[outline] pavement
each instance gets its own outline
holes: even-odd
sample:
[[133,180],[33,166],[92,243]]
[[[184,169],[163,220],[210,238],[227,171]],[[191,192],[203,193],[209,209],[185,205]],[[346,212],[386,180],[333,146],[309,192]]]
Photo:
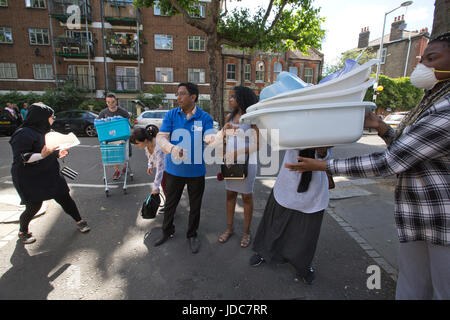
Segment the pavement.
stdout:
[[[199,237],[201,241],[200,253],[193,255],[189,250],[185,236],[189,203],[186,191],[182,197],[175,218],[176,233],[174,238],[156,249],[152,244],[159,235],[163,217],[159,214],[154,220],[142,220],[139,215],[140,206],[148,191],[151,179],[145,176],[145,157],[136,150],[130,162],[135,173],[133,181],[129,181],[128,194],[123,195],[121,184],[112,185],[109,198],[105,197],[99,153],[95,138],[81,138],[82,145],[74,149],[83,152],[73,152],[72,167],[80,173],[80,179],[69,184],[72,195],[93,229],[87,234],[80,234],[54,201],[49,201],[41,215],[33,220],[30,227],[39,241],[26,247],[17,242],[18,218],[21,209],[9,175],[8,152],[0,155],[3,165],[0,170],[0,299],[106,299],[201,300],[390,300],[394,299],[397,273],[396,254],[398,243],[393,216],[393,189],[394,177],[386,179],[358,179],[335,176],[336,188],[330,191],[330,203],[325,215],[313,265],[317,271],[317,279],[311,287],[298,280],[291,266],[266,264],[258,268],[250,267],[247,262],[253,253],[251,247],[242,249],[239,245],[243,222],[242,200],[238,200],[235,218],[235,235],[225,244],[218,243],[217,238],[226,226],[224,185],[216,180],[217,167],[208,166]],[[255,232],[276,177],[258,176],[255,184],[252,232]],[[333,154],[337,157],[384,150],[383,142],[376,136],[368,134],[352,146],[336,147]],[[380,284],[375,287],[368,286],[373,266],[380,269]],[[0,147],[5,150],[7,138],[0,138]],[[18,289],[18,281],[26,286]]]

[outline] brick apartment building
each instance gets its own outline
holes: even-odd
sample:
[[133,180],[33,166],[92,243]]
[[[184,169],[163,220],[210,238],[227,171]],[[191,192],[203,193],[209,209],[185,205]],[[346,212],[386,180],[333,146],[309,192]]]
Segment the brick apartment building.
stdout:
[[[428,42],[429,38],[428,28],[424,28],[419,31],[409,31],[403,30],[406,26],[404,15],[393,18],[395,19],[391,26],[390,33],[384,36],[383,45],[383,49],[381,57],[381,65],[380,74],[393,78],[397,78],[406,76],[409,77],[417,64],[418,64]],[[365,27],[360,31],[358,42],[358,49],[369,48],[374,52],[378,53],[380,46],[381,38],[369,42],[369,38],[370,34],[369,27]]]
[[[179,82],[190,81],[198,84],[200,89],[199,104],[202,108],[209,106],[210,96],[205,35],[197,29],[186,24],[180,15],[170,17],[162,13],[158,7],[136,10],[132,4],[132,0],[0,0],[0,93],[16,90],[25,93],[32,91],[41,94],[46,87],[54,87],[66,81],[72,81],[79,87],[89,90],[92,97],[104,98],[106,92],[114,92],[118,97],[121,105],[132,110],[131,101],[141,92],[149,92],[150,86],[162,86],[166,95],[165,106],[172,107],[176,101],[175,94]],[[236,85],[242,84],[253,88],[258,95],[263,87],[272,83],[280,71],[292,71],[308,82],[316,83],[322,71],[323,54],[312,48],[308,57],[296,52],[280,53],[268,53],[258,52],[242,55],[242,51],[224,49],[222,56],[222,87],[224,106],[228,105],[228,92]],[[209,0],[204,0],[200,2],[198,19],[203,19],[207,13]],[[78,13],[80,20],[74,19]]]

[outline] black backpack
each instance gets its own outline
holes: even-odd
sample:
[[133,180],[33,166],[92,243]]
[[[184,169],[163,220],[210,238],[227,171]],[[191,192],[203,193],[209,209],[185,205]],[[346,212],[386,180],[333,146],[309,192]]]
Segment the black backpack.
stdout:
[[159,207],[160,207],[161,199],[160,194],[152,194],[142,203],[141,215],[143,219],[151,219],[155,218],[157,212]]

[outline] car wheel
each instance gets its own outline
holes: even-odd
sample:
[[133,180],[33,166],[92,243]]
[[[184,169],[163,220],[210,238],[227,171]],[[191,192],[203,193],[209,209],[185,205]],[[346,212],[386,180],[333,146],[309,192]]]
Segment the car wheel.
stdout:
[[97,134],[96,130],[93,124],[88,125],[85,129],[85,132],[87,136],[91,137],[95,137]]

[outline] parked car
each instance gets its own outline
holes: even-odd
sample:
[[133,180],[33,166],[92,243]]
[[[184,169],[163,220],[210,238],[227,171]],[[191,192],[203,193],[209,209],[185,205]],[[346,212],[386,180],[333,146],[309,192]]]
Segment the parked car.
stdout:
[[0,134],[12,135],[17,128],[20,124],[20,120],[14,119],[12,115],[6,110],[1,110],[0,113]]
[[394,128],[397,128],[399,124],[402,120],[409,112],[396,112],[388,115],[384,120],[384,122]]
[[149,126],[150,125],[154,125],[160,128],[162,124],[162,122],[165,116],[169,110],[150,110],[142,112],[137,118],[136,117],[134,128],[145,128]]
[[63,133],[73,132],[75,134],[81,134],[93,137],[97,135],[94,125],[94,120],[98,117],[98,113],[90,111],[84,110],[71,110],[69,111],[65,111],[59,112],[55,114],[55,120],[52,128],[56,131]]
[[[134,128],[145,128],[150,125],[154,125],[160,128],[162,124],[162,122],[166,114],[169,110],[148,110],[150,111],[145,111],[143,112],[136,118]],[[219,130],[219,125],[217,121],[213,121],[213,128],[217,130]]]

